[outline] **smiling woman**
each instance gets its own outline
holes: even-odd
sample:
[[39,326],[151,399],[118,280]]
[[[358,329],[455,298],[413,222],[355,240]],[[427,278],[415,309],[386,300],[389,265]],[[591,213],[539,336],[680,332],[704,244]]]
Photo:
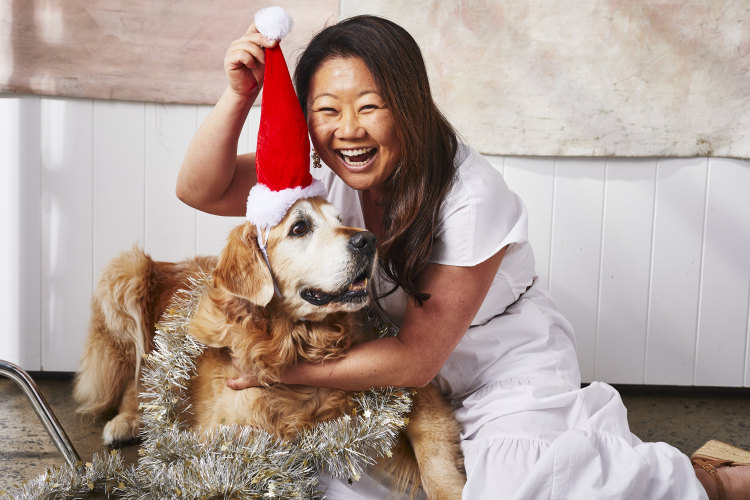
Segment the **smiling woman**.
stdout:
[[365,64],[357,57],[327,59],[313,76],[309,85],[310,91],[306,105],[311,139],[320,158],[348,185],[359,190],[372,190],[381,193],[386,189],[386,185],[401,157],[401,147],[396,131],[392,115],[381,95],[375,82]]
[[[327,168],[312,168],[311,175],[325,187],[328,201],[339,210],[345,226],[366,228],[377,236],[377,269],[371,291],[387,320],[395,326],[399,334],[354,345],[343,358],[317,363],[298,363],[280,373],[281,383],[359,391],[371,387],[436,385],[451,402],[459,425],[467,478],[463,499],[512,498],[640,498],[704,499],[707,493],[701,482],[709,472],[701,467],[698,478],[688,457],[666,443],[643,443],[628,430],[626,410],[614,388],[599,382],[582,388],[572,328],[535,277],[534,254],[529,243],[526,208],[502,177],[480,154],[458,141],[456,133],[434,104],[419,47],[407,32],[390,21],[373,16],[357,16],[318,32],[299,58],[294,80],[314,149]],[[229,86],[191,143],[178,180],[178,192],[185,201],[202,210],[242,215],[246,194],[255,182],[256,156],[235,154],[239,132],[264,80],[264,64],[274,44],[252,28],[231,46],[225,60]],[[328,498],[364,499],[392,497],[395,493],[368,474],[352,485],[321,474]],[[344,297],[361,294],[365,284],[356,279],[340,285]],[[312,303],[337,300],[332,292],[321,289],[306,294]],[[721,471],[708,478],[724,478],[728,490],[747,486],[750,478],[731,480]],[[238,390],[258,383],[252,373],[231,382]],[[706,483],[710,495],[716,492],[714,483]],[[369,245],[352,237],[350,245]]]
[[313,39],[299,59],[294,78],[298,96],[306,116],[314,148],[330,168],[351,187],[362,192],[362,206],[367,227],[379,237],[379,262],[384,275],[393,286],[401,288],[419,303],[428,297],[416,285],[417,276],[429,259],[440,204],[447,194],[454,179],[454,160],[458,145],[456,133],[435,105],[419,47],[411,36],[400,26],[372,16],[360,16],[340,23],[335,30],[324,30]]

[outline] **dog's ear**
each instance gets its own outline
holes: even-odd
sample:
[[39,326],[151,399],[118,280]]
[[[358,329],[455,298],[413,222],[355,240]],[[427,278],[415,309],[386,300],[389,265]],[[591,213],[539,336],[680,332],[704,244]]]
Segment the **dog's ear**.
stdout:
[[273,299],[274,289],[273,282],[270,272],[265,262],[256,237],[257,233],[254,224],[247,223],[232,230],[229,235],[228,242],[221,254],[217,265],[212,273],[214,285],[224,289],[233,295],[241,297],[258,306],[265,306]]

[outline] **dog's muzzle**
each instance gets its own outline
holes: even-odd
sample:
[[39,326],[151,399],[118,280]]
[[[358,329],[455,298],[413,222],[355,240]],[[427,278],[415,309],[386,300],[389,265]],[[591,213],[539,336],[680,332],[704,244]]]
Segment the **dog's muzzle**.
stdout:
[[301,293],[301,297],[306,301],[317,306],[322,306],[332,303],[353,303],[366,301],[368,297],[368,284],[373,271],[377,240],[374,234],[368,231],[361,231],[351,235],[348,246],[354,257],[355,268],[351,274],[355,277],[341,289],[335,292],[327,292],[319,289],[311,288],[304,289]]

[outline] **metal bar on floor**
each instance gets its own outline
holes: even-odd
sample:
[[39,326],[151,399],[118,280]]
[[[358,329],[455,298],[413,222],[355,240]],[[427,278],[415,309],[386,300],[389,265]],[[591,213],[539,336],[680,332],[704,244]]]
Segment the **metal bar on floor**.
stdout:
[[42,422],[51,438],[58,449],[62,454],[69,465],[75,469],[80,463],[80,458],[72,443],[33,380],[25,371],[16,365],[8,361],[0,360],[0,375],[3,375],[15,381],[18,386],[23,390],[27,398],[31,403],[37,415]]

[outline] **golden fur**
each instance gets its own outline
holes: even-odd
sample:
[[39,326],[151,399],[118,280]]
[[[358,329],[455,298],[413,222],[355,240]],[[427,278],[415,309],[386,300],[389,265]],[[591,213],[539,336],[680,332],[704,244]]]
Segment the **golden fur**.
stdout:
[[[99,415],[113,409],[118,413],[105,426],[103,437],[107,444],[130,441],[138,436],[140,422],[137,399],[141,356],[153,349],[153,328],[175,291],[186,286],[188,277],[210,271],[211,280],[188,327],[191,336],[209,346],[197,360],[196,374],[189,390],[193,427],[205,431],[221,424],[252,425],[284,438],[352,410],[352,393],[334,389],[279,384],[280,371],[301,361],[316,362],[344,357],[351,345],[369,338],[357,312],[368,304],[366,288],[375,262],[374,236],[361,230],[342,226],[334,209],[322,199],[299,200],[268,236],[268,257],[274,274],[272,278],[259,247],[255,227],[248,222],[235,228],[219,258],[201,257],[178,263],[155,262],[138,248],[121,254],[105,269],[93,299],[90,329],[74,390],[80,413]],[[422,485],[430,499],[459,499],[464,482],[457,425],[448,406],[433,386],[417,390],[409,424],[391,459],[379,464],[377,473],[392,476],[401,487]],[[235,391],[226,386],[226,379],[239,376],[238,370],[255,373],[263,387]],[[283,298],[274,295],[274,277]]]

